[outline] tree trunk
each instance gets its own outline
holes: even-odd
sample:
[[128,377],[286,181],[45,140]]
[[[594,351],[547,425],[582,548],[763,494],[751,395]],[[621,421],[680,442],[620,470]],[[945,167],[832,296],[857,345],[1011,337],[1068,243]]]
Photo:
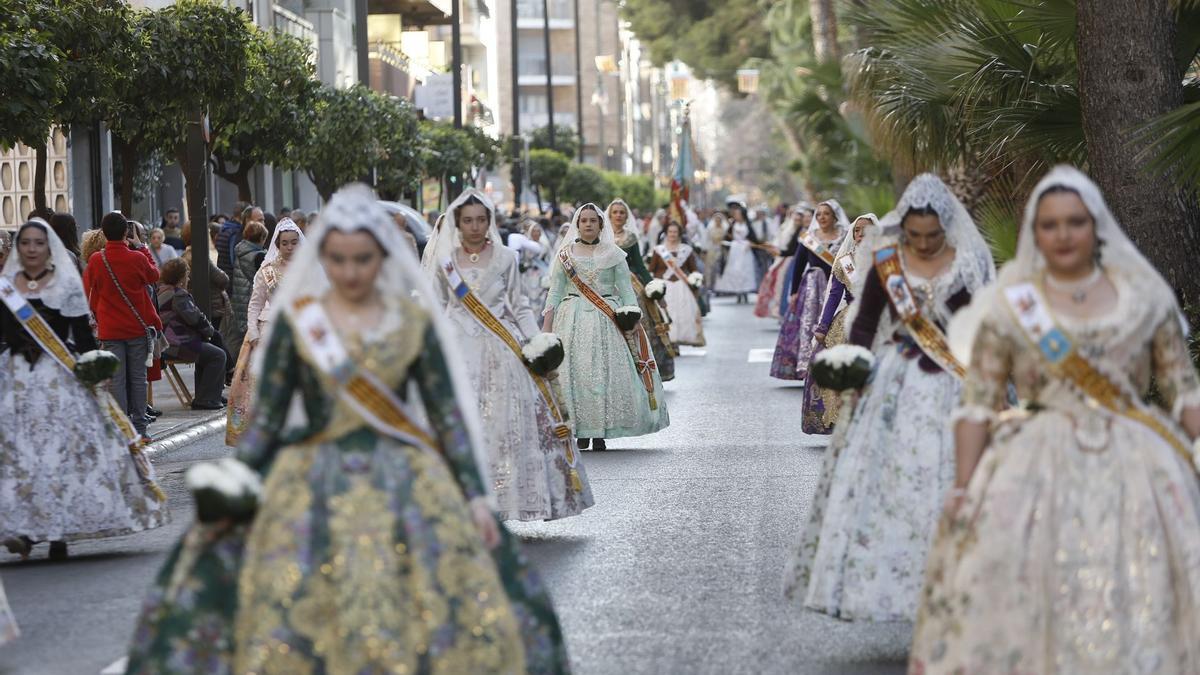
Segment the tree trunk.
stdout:
[[[34,207],[39,210],[46,208],[48,203],[46,185],[48,157],[48,153],[46,141],[44,140],[35,147],[34,201]],[[28,214],[20,214],[23,217]]]
[[1200,259],[1200,213],[1172,185],[1169,177],[1146,172],[1137,157],[1142,148],[1128,142],[1131,133],[1142,124],[1181,105],[1183,97],[1181,69],[1174,56],[1175,22],[1167,0],[1079,0],[1077,7],[1077,53],[1081,107],[1091,175],[1100,186],[1110,207],[1133,239],[1174,288],[1186,305],[1200,301],[1200,276],[1195,274],[1196,259]]
[[[121,213],[129,217],[132,211],[132,204],[134,196],[134,175],[137,169],[138,159],[138,150],[141,142],[137,139],[126,140],[114,133],[112,139],[121,159],[120,206]],[[98,166],[93,170],[99,170]]]
[[824,63],[840,59],[840,52],[837,40],[837,19],[833,0],[810,0],[809,5],[812,23],[814,52],[818,63]]
[[249,179],[249,173],[253,167],[249,163],[239,162],[234,170],[229,170],[225,160],[214,155],[210,163],[213,169],[213,174],[234,185],[237,189],[239,201],[249,204],[253,204],[252,189]]

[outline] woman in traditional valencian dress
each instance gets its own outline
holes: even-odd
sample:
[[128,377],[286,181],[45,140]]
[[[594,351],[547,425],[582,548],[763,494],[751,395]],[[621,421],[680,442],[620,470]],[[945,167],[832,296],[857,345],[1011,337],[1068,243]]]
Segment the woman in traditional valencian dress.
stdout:
[[[334,195],[292,263],[301,271],[323,267],[324,274],[289,274],[273,298],[253,422],[240,441],[239,457],[266,477],[256,513],[248,526],[196,523],[170,555],[145,605],[130,654],[129,673],[554,673],[568,670],[557,619],[512,539],[490,511],[475,402],[455,360],[459,353],[411,248],[367,187],[350,185]],[[290,400],[305,413],[288,421]]]
[[754,292],[758,287],[757,266],[754,249],[759,243],[749,223],[745,206],[734,202],[730,207],[730,225],[727,230],[723,242],[725,250],[725,260],[722,272],[713,289],[719,294],[735,295],[737,304],[747,303],[748,294]]
[[600,208],[590,203],[578,208],[562,241],[551,270],[551,285],[542,329],[560,335],[567,355],[559,372],[580,447],[606,450],[604,439],[645,435],[669,426],[668,411],[647,336],[637,322],[627,332],[618,327],[617,312],[637,312],[637,304],[625,252],[614,243],[613,232]]
[[896,207],[859,247],[855,265],[866,272],[849,315],[850,342],[873,350],[876,361],[873,377],[852,410],[844,411],[832,438],[809,516],[784,579],[787,593],[808,607],[843,619],[877,621],[910,620],[914,617],[927,554],[944,495],[954,479],[953,440],[946,422],[961,389],[961,365],[950,355],[942,327],[995,275],[991,253],[965,208],[935,174],[921,174],[910,183]]
[[672,344],[702,347],[706,344],[699,304],[692,284],[693,274],[697,274],[696,255],[692,247],[683,241],[683,228],[679,223],[672,221],[666,227],[664,242],[654,248],[649,272],[666,283],[666,303],[672,319],[669,335]]
[[704,286],[707,291],[711,291],[714,287],[722,269],[722,265],[724,250],[723,244],[729,228],[728,219],[722,211],[716,211],[711,217],[707,225],[705,235],[707,239],[706,248],[704,254],[705,279]]
[[15,234],[13,249],[0,274],[0,327],[3,349],[0,353],[0,512],[0,539],[10,551],[27,558],[36,542],[48,541],[50,559],[66,558],[69,541],[120,535],[158,527],[167,521],[167,506],[156,486],[141,477],[129,444],[135,437],[128,419],[112,408],[107,392],[90,392],[72,371],[78,356],[98,348],[90,326],[90,312],[79,273],[62,242],[44,220],[34,219],[22,225]]
[[664,382],[674,380],[675,359],[676,353],[670,337],[671,319],[660,302],[649,298],[645,294],[645,285],[654,278],[645,264],[638,235],[632,228],[625,228],[633,213],[624,200],[616,199],[605,209],[614,234],[614,242],[626,253],[626,261],[632,273],[631,282],[642,312],[641,323],[650,341],[660,378]]
[[820,318],[835,252],[839,249],[850,227],[844,211],[836,200],[827,200],[817,205],[815,218],[816,226],[799,235],[791,270],[788,275],[790,282],[788,289],[789,302],[778,337],[770,372],[771,377],[786,380],[803,380],[807,378],[808,368],[813,352],[813,331]]
[[520,263],[521,289],[523,295],[531,307],[540,308],[544,306],[546,291],[545,283],[549,266],[550,242],[541,225],[532,219],[527,219],[522,222],[520,232],[515,232],[509,236],[507,245],[518,253]]
[[458,343],[481,411],[492,482],[501,519],[529,521],[557,519],[577,515],[594,503],[583,466],[578,458],[551,381],[528,370],[521,349],[540,333],[536,313],[523,296],[517,253],[503,245],[495,220],[495,207],[484,193],[471,187],[450,204],[445,217],[425,248],[422,265],[429,276]]
[[[875,214],[869,213],[855,219],[850,236],[844,238],[835,258],[832,270],[830,287],[826,295],[820,320],[813,330],[814,349],[813,358],[823,349],[843,344],[848,340],[845,320],[854,298],[849,289],[858,286],[861,280],[854,265],[855,253],[858,245],[868,232],[878,227],[879,221]],[[801,420],[802,433],[813,435],[827,435],[831,433],[841,411],[841,397],[839,392],[821,387],[809,377],[805,383]]]
[[807,233],[812,219],[813,210],[810,204],[800,203],[790,211],[774,243],[779,253],[760,285],[756,299],[755,316],[762,318],[783,318],[790,299],[785,289],[790,289],[790,284],[793,260],[799,245],[799,238]]
[[[1200,484],[1195,473],[1200,425],[1200,380],[1190,359],[1174,291],[1126,237],[1093,181],[1072,167],[1058,167],[1040,181],[1028,203],[1016,257],[951,327],[951,343],[971,353],[960,406],[955,413],[956,477],[932,551],[911,652],[911,673],[1200,673]],[[1026,406],[1008,411],[1010,381]],[[1152,379],[1161,400],[1144,404]]]
[[[252,372],[252,359],[254,351],[264,333],[270,312],[271,297],[284,277],[295,251],[304,241],[305,235],[289,217],[278,221],[268,250],[262,264],[254,275],[252,289],[247,308],[247,328],[230,389],[226,431],[226,445],[236,446],[239,438],[249,424],[252,398],[257,385]],[[305,273],[319,273],[316,269]]]

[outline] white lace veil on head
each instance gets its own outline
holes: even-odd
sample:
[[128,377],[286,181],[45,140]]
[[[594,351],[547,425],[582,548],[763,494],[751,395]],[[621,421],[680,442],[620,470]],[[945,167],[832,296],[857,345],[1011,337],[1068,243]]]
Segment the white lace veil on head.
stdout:
[[440,218],[426,245],[421,261],[421,267],[430,275],[437,274],[442,261],[450,257],[455,249],[461,246],[461,238],[456,219],[458,209],[474,198],[487,210],[489,218],[488,238],[494,247],[502,247],[504,243],[497,226],[495,205],[486,194],[476,188],[472,187],[463,191],[456,199],[452,201]]
[[848,230],[851,224],[844,209],[836,199],[829,199],[819,203],[816,209],[813,209],[814,216],[809,225],[809,232],[816,232],[820,227],[815,216],[816,212],[822,205],[830,207],[834,213],[836,221],[838,227],[844,231]]
[[[492,489],[477,400],[461,360],[462,351],[445,323],[440,305],[411,247],[402,236],[391,215],[384,209],[371,189],[363,184],[349,184],[336,192],[308,229],[312,244],[299,247],[291,264],[306,273],[286,275],[272,298],[267,334],[263,344],[271,344],[270,333],[281,321],[279,314],[299,297],[321,297],[331,289],[326,274],[314,272],[321,269],[321,251],[324,238],[331,230],[345,233],[366,232],[373,236],[388,255],[376,281],[376,287],[384,297],[401,298],[412,302],[423,309],[434,329],[450,375],[453,392],[471,443],[477,466],[490,498]],[[420,401],[419,397],[410,390],[409,401]],[[256,371],[261,373],[261,359],[256,358]]]
[[79,273],[69,252],[48,222],[41,218],[34,218],[20,226],[12,238],[11,250],[0,274],[8,280],[14,281],[16,274],[22,270],[18,248],[20,233],[29,227],[36,227],[46,234],[50,255],[48,264],[55,268],[52,279],[40,287],[38,297],[44,305],[57,311],[65,317],[75,317],[88,315],[90,310]]
[[562,265],[557,258],[557,254],[565,247],[568,252],[579,237],[578,222],[581,214],[587,210],[593,210],[598,214],[601,222],[599,241],[594,252],[594,259],[598,269],[606,269],[626,260],[625,252],[616,245],[614,232],[608,220],[606,212],[593,203],[586,203],[575,209],[567,231],[560,241],[555,256],[554,267]]
[[854,224],[861,219],[866,219],[871,222],[863,232],[863,240],[867,240],[867,235],[873,230],[878,229],[880,222],[879,218],[873,213],[866,213],[855,218],[850,224],[847,235],[843,240],[835,256],[835,260],[839,259],[848,254],[855,253],[858,244],[854,241],[853,232]]
[[299,247],[303,247],[306,237],[304,233],[294,221],[290,218],[285,218],[278,221],[271,241],[267,252],[263,260],[263,265],[272,263],[281,258],[281,253],[279,249],[278,242],[283,232],[296,232],[299,236]]
[[[627,217],[624,232],[632,233],[637,236],[636,227],[631,227],[631,224],[635,222],[634,212],[625,200],[618,198],[610,202],[604,212],[604,216],[611,227],[611,211],[614,205],[623,205],[626,211]],[[615,230],[614,232],[614,241],[615,239]]]

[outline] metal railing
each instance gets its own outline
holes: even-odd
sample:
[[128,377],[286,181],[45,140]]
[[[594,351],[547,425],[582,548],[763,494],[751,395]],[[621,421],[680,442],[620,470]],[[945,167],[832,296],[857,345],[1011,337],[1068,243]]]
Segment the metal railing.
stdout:
[[[518,77],[524,77],[539,76],[543,78],[546,74],[546,61],[544,57],[532,56],[518,58]],[[565,56],[552,59],[551,65],[551,75],[558,77],[564,76],[575,77],[575,70],[573,60]]]
[[313,23],[277,4],[273,4],[272,10],[271,25],[276,31],[297,37],[306,41],[310,46],[312,54],[312,62],[317,63],[319,44],[319,37]]
[[[517,17],[523,19],[540,19],[544,17],[542,0],[517,0]],[[573,20],[573,6],[570,0],[549,0],[548,4],[551,20]]]

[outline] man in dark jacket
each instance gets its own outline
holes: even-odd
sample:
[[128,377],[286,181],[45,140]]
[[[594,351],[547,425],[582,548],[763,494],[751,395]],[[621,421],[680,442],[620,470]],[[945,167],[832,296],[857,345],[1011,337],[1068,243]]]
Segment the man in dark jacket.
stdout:
[[242,238],[242,232],[245,224],[252,221],[263,222],[264,217],[263,212],[260,208],[239,202],[234,212],[234,217],[224,223],[216,238],[215,245],[217,252],[217,266],[228,275],[233,274],[233,252],[236,245]]

